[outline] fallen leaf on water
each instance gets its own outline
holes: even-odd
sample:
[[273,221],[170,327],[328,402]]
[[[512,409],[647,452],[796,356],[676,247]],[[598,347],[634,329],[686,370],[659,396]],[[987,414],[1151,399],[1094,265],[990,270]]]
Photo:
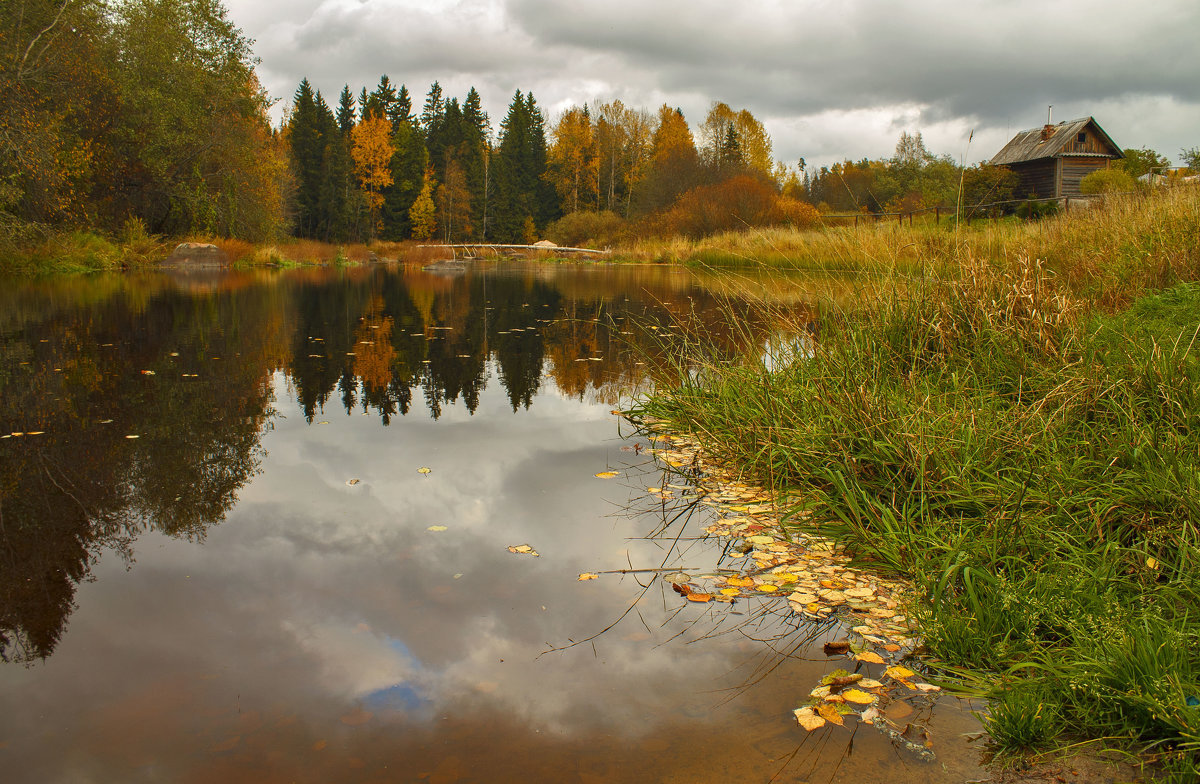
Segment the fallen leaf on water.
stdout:
[[686,594],[687,600],[700,603],[712,601],[712,595],[707,593],[690,592]]
[[864,675],[858,674],[849,674],[843,676],[833,677],[829,684],[834,687],[843,687],[857,683],[863,680]]
[[842,693],[842,695],[846,701],[858,704],[871,704],[876,700],[876,696],[862,691],[858,689],[850,689]]
[[750,587],[754,585],[754,580],[750,578],[737,576],[735,575],[726,579],[727,584],[731,586],[746,587]]
[[737,588],[729,587],[731,588],[727,588],[721,589],[720,593],[727,596],[731,596],[740,595],[741,591]]
[[428,531],[433,532],[442,532],[448,530],[447,526],[443,525],[432,525],[427,528]]
[[598,579],[598,574],[585,572],[578,575],[577,581],[583,581],[594,580]]
[[880,664],[886,663],[885,660],[877,654],[871,651],[864,651],[854,656],[857,660],[869,663]]
[[884,685],[879,681],[868,678],[864,678],[858,682],[858,686],[864,689],[873,689],[880,688]]
[[615,477],[620,475],[618,471],[606,471],[593,474],[597,478],[606,479]]
[[662,578],[666,581],[675,584],[686,584],[691,578],[686,572],[675,572],[673,573],[665,574]]
[[779,590],[778,586],[769,584],[764,584],[757,587],[756,590],[763,592],[774,592]]
[[844,726],[844,722],[840,713],[834,705],[827,703],[822,703],[816,707],[816,712],[824,719],[829,722],[840,726]]
[[884,673],[886,677],[890,677],[899,680],[903,680],[912,677],[915,673],[907,668],[898,665],[894,665],[887,668]]
[[140,373],[144,375],[155,375],[155,371],[151,370],[141,370]]
[[524,554],[538,557],[539,555],[530,545],[525,544],[506,547],[508,551],[515,554]]
[[826,724],[826,720],[815,713],[811,707],[805,707],[794,710],[794,714],[799,724],[806,730],[810,732],[823,726]]
[[860,714],[860,721],[866,724],[872,724],[880,715],[878,710],[875,706],[871,706]]
[[126,440],[127,439],[135,439],[139,438],[139,435],[135,434],[125,435]]
[[825,655],[829,656],[845,654],[850,650],[851,645],[849,640],[838,640],[824,643],[823,648]]
[[917,690],[925,692],[930,692],[939,691],[942,689],[940,687],[932,684],[926,683],[915,683],[914,685]]
[[424,475],[428,475],[432,470],[428,467],[421,467],[417,469],[417,472]]
[[329,423],[329,421],[320,421],[316,424],[321,425],[328,425]]
[[772,536],[755,535],[753,536],[746,537],[746,541],[756,544],[770,544],[776,541]]
[[346,481],[347,486],[354,486],[360,483],[361,479],[353,478]]

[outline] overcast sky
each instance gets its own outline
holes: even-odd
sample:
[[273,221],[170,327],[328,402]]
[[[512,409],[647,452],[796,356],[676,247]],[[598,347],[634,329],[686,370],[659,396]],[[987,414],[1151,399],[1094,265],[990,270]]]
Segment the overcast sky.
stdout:
[[921,131],[930,151],[973,162],[990,158],[1015,132],[1042,124],[1052,103],[1054,122],[1092,115],[1121,147],[1151,147],[1177,163],[1181,147],[1200,146],[1200,1],[1156,0],[1135,4],[1105,0],[743,0],[451,0],[225,0],[232,21],[254,40],[261,80],[272,96],[287,102],[304,76],[334,104],[342,85],[373,88],[382,73],[407,86],[418,108],[435,78],[448,96],[462,97],[475,85],[496,131],[515,90],[531,91],[553,122],[567,106],[620,99],[629,106],[653,110],[664,103],[681,108],[695,130],[715,100],[750,110],[772,134],[775,158],[793,165],[801,155],[811,164],[890,156],[901,131]]

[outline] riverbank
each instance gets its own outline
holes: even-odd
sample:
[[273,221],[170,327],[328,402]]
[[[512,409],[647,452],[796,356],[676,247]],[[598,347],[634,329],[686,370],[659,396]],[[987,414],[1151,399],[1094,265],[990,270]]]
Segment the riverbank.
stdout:
[[[691,434],[720,462],[736,467],[745,481],[764,485],[790,509],[791,525],[835,539],[862,566],[911,581],[919,598],[908,610],[924,640],[925,658],[947,684],[990,700],[985,725],[998,752],[1012,755],[1082,743],[1131,749],[1162,764],[1168,778],[1192,780],[1200,766],[1200,443],[1200,196],[1189,190],[1109,203],[1089,213],[1063,216],[1035,226],[999,226],[970,235],[943,255],[931,251],[921,279],[897,272],[892,287],[875,285],[854,305],[817,302],[811,356],[681,372],[678,383],[645,400],[635,414],[660,420],[673,432]],[[900,260],[913,250],[887,245],[881,231],[872,240]]]

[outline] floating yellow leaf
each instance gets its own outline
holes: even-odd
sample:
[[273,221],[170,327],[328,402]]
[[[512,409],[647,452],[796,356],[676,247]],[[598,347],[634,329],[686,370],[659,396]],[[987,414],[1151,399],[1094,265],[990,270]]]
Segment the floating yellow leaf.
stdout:
[[353,478],[346,481],[346,486],[354,486],[360,483],[361,479]]
[[417,469],[417,472],[424,475],[428,475],[432,470],[428,467],[421,467]]
[[440,532],[448,530],[446,525],[432,525],[427,528],[428,531],[435,532]]
[[888,667],[885,671],[885,676],[900,680],[912,677],[915,673],[907,668],[897,665]]
[[826,724],[826,720],[815,713],[811,707],[807,707],[794,710],[794,714],[799,724],[806,730],[810,732],[823,726]]
[[877,664],[882,664],[886,662],[881,656],[871,651],[864,651],[858,654],[857,654],[855,658],[860,661]]
[[875,701],[876,697],[858,689],[850,689],[843,692],[842,695],[847,702],[866,705],[871,704]]
[[815,708],[820,717],[831,723],[836,724],[840,726],[844,726],[844,722],[841,715],[836,707],[832,704],[823,702]]
[[690,592],[686,594],[687,601],[698,602],[702,603],[711,601],[713,597],[711,594],[695,592]]
[[776,541],[773,537],[761,535],[755,535],[746,537],[746,541],[756,544],[771,544]]
[[754,585],[754,579],[747,577],[735,576],[728,577],[726,583],[731,586],[746,587],[750,587]]
[[731,588],[727,588],[721,589],[720,593],[727,596],[731,596],[740,595],[741,591],[737,588],[729,587]]
[[[140,437],[140,436],[135,434],[131,434],[124,437],[127,439],[136,439]],[[16,433],[13,435],[24,435],[21,433]]]
[[1146,562],[1146,566],[1151,569],[1158,569],[1159,563],[1155,558],[1151,557],[1147,557]]
[[858,686],[864,689],[875,689],[880,688],[884,685],[879,681],[867,678],[863,678],[858,682]]
[[606,471],[593,474],[597,478],[606,479],[615,477],[620,475],[618,471]]
[[530,545],[525,544],[506,547],[508,551],[515,554],[524,554],[538,557],[539,555]]
[[585,572],[580,574],[577,579],[577,581],[583,581],[594,580],[598,579],[598,574],[594,573],[589,573]]
[[774,592],[779,590],[778,586],[769,584],[765,584],[758,586],[756,590],[763,592]]

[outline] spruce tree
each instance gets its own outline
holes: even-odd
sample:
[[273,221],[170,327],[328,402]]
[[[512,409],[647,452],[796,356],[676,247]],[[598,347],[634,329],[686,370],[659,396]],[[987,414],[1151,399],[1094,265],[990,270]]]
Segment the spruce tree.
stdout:
[[336,117],[339,130],[343,135],[347,135],[353,127],[356,121],[355,100],[347,83],[343,87],[339,97],[339,103]]

